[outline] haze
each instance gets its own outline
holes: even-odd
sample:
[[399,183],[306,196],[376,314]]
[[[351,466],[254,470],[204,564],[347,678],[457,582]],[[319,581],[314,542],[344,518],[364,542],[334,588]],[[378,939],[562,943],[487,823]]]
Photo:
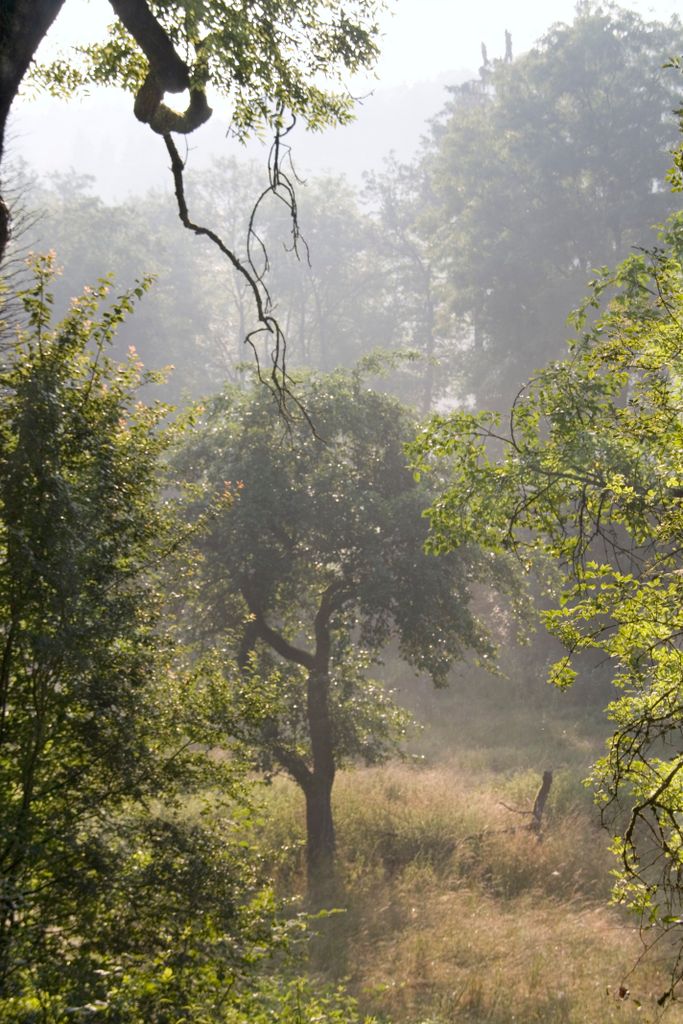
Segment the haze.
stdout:
[[[3,1024],[634,1024],[683,1024],[683,334],[683,75],[683,24],[670,6],[452,4],[403,2],[383,18],[384,49],[375,77],[346,83],[362,99],[355,124],[316,135],[292,132],[295,177],[285,151],[268,164],[264,145],[238,146],[211,85],[237,97],[235,120],[247,129],[259,111],[273,131],[284,108],[316,120],[346,113],[318,90],[320,71],[371,59],[369,31],[352,0],[111,0],[138,42],[96,54],[91,74],[140,84],[136,105],[123,93],[17,104],[0,210],[0,490],[0,1017]],[[42,26],[20,15],[48,9],[51,0],[15,0],[0,17],[0,82],[22,58],[19,40]],[[98,34],[110,8],[69,0],[41,59]],[[179,115],[162,104],[167,85],[193,87],[192,105]]]
[[[391,150],[401,159],[411,158],[430,120],[441,108],[446,98],[446,87],[472,77],[481,63],[481,42],[486,44],[490,59],[503,55],[505,29],[512,33],[514,55],[525,52],[554,21],[571,21],[575,4],[568,0],[511,5],[503,0],[485,0],[474,5],[443,0],[397,0],[382,17],[382,51],[375,76],[348,82],[351,92],[362,98],[354,125],[316,135],[297,130],[294,138],[298,172],[305,176],[323,171],[346,174],[358,182],[367,170],[378,169]],[[15,105],[10,134],[11,156],[24,159],[39,172],[68,172],[73,166],[94,179],[94,187],[105,198],[115,200],[151,187],[170,188],[164,146],[131,117],[132,98],[109,90],[66,102],[45,97],[23,99]],[[43,60],[64,51],[70,45],[99,38],[112,18],[107,0],[72,0],[62,11],[39,53]],[[217,110],[217,117],[192,137],[190,166],[206,167],[215,156],[245,155],[236,141],[225,138],[230,112]],[[678,9],[672,0],[652,4],[639,0],[630,6],[644,16],[668,20]],[[265,161],[268,145],[250,142],[246,154]]]

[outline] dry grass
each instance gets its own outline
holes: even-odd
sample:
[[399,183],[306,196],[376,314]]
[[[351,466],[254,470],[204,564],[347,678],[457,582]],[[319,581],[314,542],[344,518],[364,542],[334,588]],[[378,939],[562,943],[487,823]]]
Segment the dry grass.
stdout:
[[[615,996],[627,966],[638,955],[636,936],[613,914],[599,908],[529,895],[504,901],[473,889],[445,892],[423,881],[421,886],[407,886],[393,896],[399,900],[404,923],[387,931],[385,939],[368,941],[362,933],[355,939],[353,952],[366,966],[351,979],[371,1009],[405,1021],[431,1020],[501,1024],[541,1022],[545,1024],[643,1019],[632,1000],[625,1002]],[[651,1006],[660,989],[651,974],[638,984],[641,1000]]]
[[[641,949],[635,923],[607,905],[610,861],[605,842],[578,777],[560,773],[552,786],[542,843],[523,828],[526,819],[501,805],[530,809],[540,779],[527,770],[507,776],[465,773],[452,765],[422,769],[393,765],[383,768],[341,774],[334,789],[342,881],[339,900],[346,911],[321,923],[314,964],[327,978],[344,979],[365,1011],[396,1024],[591,1024],[655,1020],[655,999],[667,983],[654,960],[647,960],[626,983],[632,992],[625,1000],[617,994]],[[267,849],[281,851],[275,868],[280,888],[290,895],[303,889],[302,802],[294,787],[280,780],[266,790],[261,836]],[[674,1024],[683,1019],[675,1005],[664,1018]]]

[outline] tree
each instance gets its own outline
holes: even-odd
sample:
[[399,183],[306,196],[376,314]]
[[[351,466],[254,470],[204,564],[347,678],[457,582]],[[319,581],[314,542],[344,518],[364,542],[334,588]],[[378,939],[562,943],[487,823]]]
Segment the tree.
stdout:
[[233,506],[215,518],[200,545],[203,561],[199,586],[199,614],[192,629],[235,652],[244,674],[236,699],[244,720],[252,720],[262,768],[283,768],[302,789],[306,802],[307,860],[311,893],[317,899],[332,874],[335,840],[331,795],[337,767],[349,759],[379,760],[392,748],[398,724],[387,696],[364,673],[394,636],[402,658],[443,686],[451,663],[468,649],[486,656],[492,648],[470,607],[472,585],[492,573],[490,562],[470,548],[436,561],[421,551],[426,531],[420,512],[428,495],[406,468],[402,446],[415,429],[409,413],[394,400],[367,389],[359,372],[306,377],[298,392],[319,436],[305,423],[293,424],[291,435],[284,435],[272,402],[259,391],[246,394],[228,392],[212,404],[181,462],[190,478],[219,493],[226,481],[236,494]]
[[[277,136],[270,164],[270,188],[296,213],[292,183],[279,164],[280,138],[290,120],[300,118],[313,128],[349,120],[353,100],[347,89],[321,85],[321,74],[330,83],[340,83],[343,74],[371,65],[376,55],[378,0],[304,0],[276,0],[266,6],[250,4],[234,5],[227,0],[216,0],[209,5],[193,1],[148,4],[145,0],[110,0],[116,20],[106,41],[81,48],[81,64],[62,58],[48,68],[37,68],[34,78],[56,93],[69,95],[84,84],[118,85],[135,95],[134,116],[162,137],[170,158],[180,220],[186,228],[212,241],[248,284],[261,328],[274,336],[274,377],[276,385],[286,380],[282,332],[272,312],[257,269],[241,261],[216,232],[192,221],[185,194],[184,167],[173,134],[189,135],[212,116],[206,91],[213,90],[232,104],[232,125],[240,139],[265,128]],[[65,0],[13,0],[4,5],[0,25],[0,168],[2,160],[5,128],[10,108],[39,46]],[[0,261],[9,238],[9,210],[0,198]],[[180,114],[164,103],[166,94],[189,92],[188,107]]]
[[[229,1002],[236,1022],[257,1020],[258,962],[283,947],[289,929],[278,918],[278,907],[260,878],[253,853],[225,813],[211,813],[220,786],[230,807],[246,810],[245,764],[236,747],[222,768],[205,755],[218,738],[214,722],[221,690],[202,665],[187,666],[163,614],[163,593],[183,567],[168,565],[187,531],[161,492],[165,479],[160,461],[174,434],[162,428],[166,407],[139,402],[139,384],[152,383],[133,351],[124,365],[111,362],[106,350],[114,331],[146,287],[145,282],[106,305],[107,283],[85,290],[59,325],[50,322],[52,257],[34,260],[36,280],[21,296],[26,319],[0,378],[3,401],[0,413],[0,996],[2,1021],[27,1024],[38,1017],[49,1024],[98,1012],[103,1020],[168,1022],[185,1013],[197,1019]],[[178,812],[179,801],[191,793],[203,813]],[[264,1006],[275,997],[263,992]]]
[[[683,536],[683,427],[681,422],[683,275],[680,253],[680,217],[669,225],[666,250],[630,258],[613,274],[597,279],[589,305],[598,307],[608,287],[618,292],[592,329],[587,329],[586,307],[574,317],[580,333],[567,360],[550,365],[530,381],[513,405],[508,432],[495,414],[458,414],[433,420],[411,450],[418,473],[447,463],[451,482],[428,511],[431,528],[429,547],[434,553],[456,551],[459,545],[478,543],[490,551],[512,550],[525,568],[547,560],[559,573],[561,602],[543,616],[548,629],[566,646],[567,654],[551,669],[551,681],[564,688],[581,672],[583,653],[596,650],[609,660],[618,694],[608,708],[615,730],[591,775],[605,822],[613,831],[618,864],[614,898],[637,909],[657,939],[663,930],[680,930],[683,889],[683,754],[682,542]],[[679,939],[669,989],[659,1001],[665,1002],[683,978],[683,945]]]
[[[153,193],[118,204],[106,204],[91,193],[91,183],[87,178],[55,176],[49,183],[31,182],[32,205],[41,212],[26,242],[36,249],[50,243],[59,253],[64,270],[54,285],[56,305],[61,309],[86,277],[112,272],[118,280],[130,279],[141,265],[155,276],[155,286],[132,322],[121,326],[114,343],[114,355],[123,356],[134,341],[146,366],[174,368],[162,385],[165,399],[176,402],[189,392],[195,398],[205,393],[207,378],[217,387],[226,380],[239,381],[244,363],[244,341],[252,317],[251,299],[245,279],[235,271],[225,273],[220,251],[182,245],[182,228],[165,198]],[[252,249],[255,262],[260,254],[270,293],[277,299],[278,315],[287,339],[289,365],[327,370],[351,365],[375,347],[389,348],[415,342],[413,331],[400,329],[407,304],[398,297],[407,287],[393,274],[385,253],[387,232],[363,211],[353,190],[343,179],[326,177],[310,181],[298,198],[299,215],[306,226],[306,242],[297,253],[291,252],[292,226],[288,211],[275,197],[262,203],[252,226]],[[223,159],[187,178],[203,221],[216,225],[227,245],[245,262],[250,209],[258,167],[254,163]],[[260,363],[268,365],[268,348],[265,337],[257,346]],[[20,165],[14,177],[18,180],[27,173]],[[415,392],[412,378],[407,393]],[[220,276],[224,287],[215,287]]]
[[[376,225],[384,258],[384,281],[385,301],[394,316],[394,345],[401,342],[420,357],[418,372],[421,378],[417,383],[421,396],[417,404],[423,414],[429,413],[452,381],[454,366],[452,352],[444,353],[437,324],[437,312],[442,282],[434,264],[432,248],[419,229],[420,211],[435,200],[430,191],[425,162],[400,166],[393,157],[388,158],[382,175],[368,175],[366,182],[366,195],[376,206]],[[402,390],[414,395],[416,388],[414,368]]]
[[504,410],[530,373],[564,353],[566,313],[580,302],[594,268],[615,264],[627,256],[632,246],[654,244],[652,225],[663,222],[674,206],[664,183],[674,131],[673,110],[678,103],[676,76],[661,67],[670,56],[683,50],[683,36],[678,18],[667,24],[643,21],[638,15],[615,6],[580,3],[572,25],[555,24],[529,53],[512,61],[495,61],[482,69],[480,79],[452,90],[452,99],[436,122],[425,158],[433,196],[419,226],[445,279],[438,328],[457,344],[464,376],[460,397],[475,396],[478,405]]
[[[133,317],[120,324],[109,350],[113,358],[124,360],[132,343],[146,367],[157,369],[172,367],[156,387],[154,393],[175,404],[188,392],[196,398],[205,392],[207,377],[224,379],[231,367],[219,358],[229,341],[234,365],[248,328],[234,314],[230,296],[215,286],[216,275],[222,271],[206,252],[184,244],[182,227],[165,197],[153,193],[128,199],[123,203],[107,204],[93,193],[91,180],[74,175],[67,178],[55,175],[49,182],[35,181],[30,183],[31,206],[40,213],[22,243],[38,252],[51,245],[59,254],[61,271],[52,284],[56,310],[68,309],[70,297],[78,293],[84,280],[95,280],[110,273],[118,281],[133,280],[141,266],[156,282]],[[223,185],[234,195],[239,178],[231,166],[222,168]],[[249,202],[246,185],[241,186],[235,202],[241,202],[242,219],[247,223]],[[212,213],[232,244],[233,237],[224,226],[219,208]],[[245,320],[250,313],[248,296],[242,293]],[[223,274],[226,286],[237,279],[231,272]],[[194,183],[201,193],[203,179]],[[233,232],[237,250],[238,231]]]

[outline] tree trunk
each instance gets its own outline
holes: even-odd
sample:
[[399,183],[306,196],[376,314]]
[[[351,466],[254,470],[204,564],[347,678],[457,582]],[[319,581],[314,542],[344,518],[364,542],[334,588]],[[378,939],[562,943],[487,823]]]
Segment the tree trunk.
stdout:
[[553,774],[552,770],[547,770],[543,772],[542,784],[536,796],[532,813],[532,821],[530,825],[530,829],[540,835],[542,818],[546,803],[553,779]]
[[331,646],[330,619],[338,603],[340,588],[336,583],[330,584],[322,594],[314,622],[316,644],[314,653],[298,648],[267,623],[249,580],[246,576],[241,584],[242,594],[253,618],[245,633],[239,660],[242,666],[246,665],[249,652],[258,636],[282,657],[305,668],[307,672],[306,714],[310,744],[310,762],[299,754],[276,745],[273,749],[276,758],[303,790],[306,802],[307,852],[307,877],[309,902],[318,909],[331,904],[335,890],[335,834],[332,811],[331,796],[336,770],[333,726],[329,703]]
[[425,329],[424,327],[426,366],[424,380],[424,387],[422,403],[422,411],[425,416],[432,412],[434,392],[435,374],[434,360],[435,342],[434,307],[432,295],[431,275],[426,271],[424,287],[426,291],[425,300]]
[[[38,48],[61,8],[65,0],[2,0],[0,7],[0,170],[4,151],[5,132],[10,108]],[[4,255],[10,235],[9,210],[0,195],[0,262]]]
[[306,852],[307,862],[307,875],[309,896],[313,902],[323,901],[333,887],[335,871],[335,835],[331,799],[333,779],[312,775],[305,789],[307,842]]
[[304,789],[306,804],[308,893],[312,903],[322,907],[334,890],[335,861],[335,833],[332,811],[331,796],[335,773],[335,764],[332,725],[329,706],[329,676],[327,662],[324,667],[309,671],[307,687],[307,712],[311,743],[312,769]]

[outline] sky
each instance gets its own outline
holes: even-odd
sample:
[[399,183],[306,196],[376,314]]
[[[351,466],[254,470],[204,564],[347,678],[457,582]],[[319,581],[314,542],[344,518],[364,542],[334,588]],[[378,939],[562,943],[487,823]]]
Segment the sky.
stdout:
[[[389,0],[388,7],[381,20],[382,54],[377,70],[379,83],[384,86],[399,86],[436,78],[442,73],[462,68],[477,68],[480,62],[480,43],[485,41],[490,57],[503,55],[505,29],[512,33],[514,50],[518,53],[528,50],[550,25],[557,21],[571,21],[575,6],[574,0],[518,0],[512,5],[509,0],[477,0],[476,4],[447,0]],[[46,50],[78,40],[86,41],[112,21],[111,8],[106,0],[67,0],[53,28]],[[667,20],[681,6],[672,0],[632,0],[622,5],[638,11],[643,16]]]
[[[398,0],[393,6],[393,13],[383,18],[383,28],[386,34],[378,72],[381,83],[393,85],[426,79],[455,68],[480,66],[480,42],[486,43],[489,57],[502,57],[504,53],[504,33],[506,29],[512,33],[514,54],[525,53],[554,22],[572,22],[575,8],[574,0],[493,0],[478,0],[474,3],[466,3],[461,0]],[[659,0],[655,3],[638,0],[623,0],[622,6],[636,11],[646,18],[668,19],[680,10],[680,3],[672,0]]]
[[[446,99],[445,87],[474,75],[481,61],[481,43],[485,42],[490,59],[504,55],[504,30],[511,31],[515,56],[526,51],[555,21],[572,21],[575,0],[517,0],[480,0],[469,4],[452,0],[391,0],[381,20],[381,55],[374,77],[348,82],[353,95],[365,97],[356,125],[315,136],[301,132],[295,141],[299,158],[298,170],[304,173],[340,172],[359,180],[364,169],[377,169],[391,148],[402,159],[408,159],[417,147],[431,117],[436,115]],[[131,98],[108,91],[77,101],[58,101],[45,97],[30,102],[26,97],[16,101],[10,126],[10,152],[45,174],[55,170],[68,175],[72,166],[94,178],[94,187],[109,200],[151,187],[169,187],[165,152],[151,132],[133,120]],[[67,0],[38,56],[44,60],[74,43],[91,41],[102,36],[113,15],[108,0]],[[225,130],[229,115],[216,112],[208,125],[192,136],[194,163],[200,167],[227,149]],[[645,17],[666,20],[677,11],[674,0],[632,0],[623,4]],[[247,154],[261,160],[265,155],[254,145]]]

